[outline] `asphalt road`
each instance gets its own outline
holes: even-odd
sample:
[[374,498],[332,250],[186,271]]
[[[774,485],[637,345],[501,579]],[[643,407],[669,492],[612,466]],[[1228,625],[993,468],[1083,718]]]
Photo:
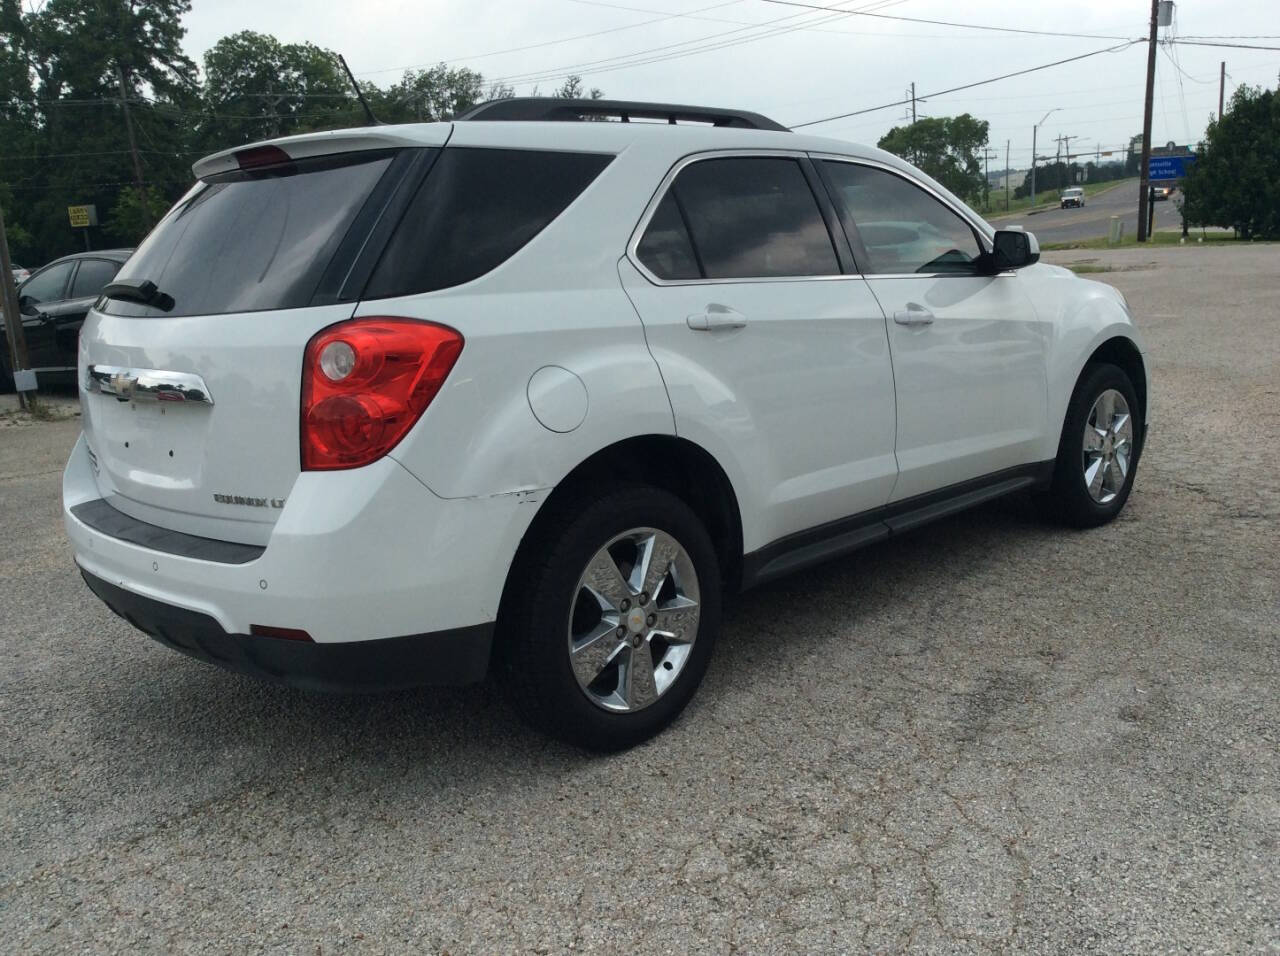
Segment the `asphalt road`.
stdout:
[[14,424],[0,413],[0,725],[0,937],[7,952],[452,952],[928,952],[1111,953],[1280,951],[1280,290],[1280,246],[1137,249],[1102,256],[1120,270],[1101,275],[1127,293],[1154,354],[1155,423],[1128,510],[1109,528],[1075,533],[1042,526],[1024,500],[1011,499],[733,600],[708,678],[685,716],[663,736],[626,754],[593,758],[525,732],[492,687],[333,699],[258,684],[191,661],[156,645],[110,615],[79,582],[59,522],[59,472],[77,423]]
[[[1022,223],[1042,243],[1056,243],[1094,238],[1108,235],[1112,216],[1121,216],[1125,221],[1125,236],[1136,236],[1139,189],[1138,182],[1134,180],[1087,198],[1084,208],[1052,209],[1034,214],[1024,214],[989,220],[995,223]],[[1155,202],[1155,230],[1181,229],[1182,222],[1178,207],[1181,194],[1175,193],[1170,199]]]

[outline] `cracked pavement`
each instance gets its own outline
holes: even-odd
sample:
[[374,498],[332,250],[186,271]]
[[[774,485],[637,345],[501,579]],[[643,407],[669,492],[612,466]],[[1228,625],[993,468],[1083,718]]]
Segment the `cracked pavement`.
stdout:
[[59,471],[78,429],[74,420],[22,424],[0,415],[0,721],[0,932],[10,952],[879,952],[1280,952],[1280,282],[1280,247],[1171,248],[1051,254],[1053,261],[1094,259],[1124,271],[1098,274],[1127,293],[1153,354],[1155,421],[1128,509],[1113,526],[1083,534],[1042,526],[1024,499],[1008,499],[733,600],[707,680],[683,718],[664,735],[623,755],[595,758],[538,738],[520,726],[492,686],[335,699],[258,684],[170,653],[112,616],[79,582],[59,521]]

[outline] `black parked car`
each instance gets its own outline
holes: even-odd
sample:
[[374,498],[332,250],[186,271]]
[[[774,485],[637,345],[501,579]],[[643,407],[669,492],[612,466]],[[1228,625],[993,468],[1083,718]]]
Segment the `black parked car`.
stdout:
[[[104,286],[109,283],[132,253],[133,249],[115,249],[79,253],[54,260],[18,285],[19,304],[30,364],[37,372],[40,383],[75,384],[78,337],[84,318]],[[0,392],[10,392],[13,387],[7,338],[0,323]]]

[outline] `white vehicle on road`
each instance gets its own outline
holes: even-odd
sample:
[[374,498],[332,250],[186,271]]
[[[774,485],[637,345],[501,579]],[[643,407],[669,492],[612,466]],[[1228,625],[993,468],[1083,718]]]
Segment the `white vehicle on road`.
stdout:
[[[139,247],[86,320],[78,347],[84,429],[64,472],[65,523],[86,582],[113,610],[166,645],[221,666],[309,688],[349,689],[476,681],[495,671],[534,724],[590,748],[624,748],[660,730],[688,703],[708,665],[723,606],[744,589],[1019,489],[1033,490],[1053,514],[1079,527],[1114,519],[1130,492],[1145,432],[1149,371],[1128,307],[1117,291],[1042,262],[1029,232],[995,230],[936,182],[883,151],[793,133],[756,114],[666,105],[531,99],[488,103],[453,122],[314,133],[219,153],[194,164],[198,182]],[[560,122],[601,114],[630,122]]]

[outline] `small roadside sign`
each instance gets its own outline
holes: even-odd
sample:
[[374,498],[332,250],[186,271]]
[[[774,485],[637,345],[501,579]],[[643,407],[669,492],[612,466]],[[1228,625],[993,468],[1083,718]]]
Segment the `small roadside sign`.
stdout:
[[1174,156],[1150,157],[1149,162],[1149,180],[1154,181],[1174,180],[1184,178],[1188,167],[1194,160],[1194,155],[1184,155],[1182,156]]
[[74,205],[67,207],[70,224],[73,228],[84,228],[98,225],[98,219],[96,205]]

